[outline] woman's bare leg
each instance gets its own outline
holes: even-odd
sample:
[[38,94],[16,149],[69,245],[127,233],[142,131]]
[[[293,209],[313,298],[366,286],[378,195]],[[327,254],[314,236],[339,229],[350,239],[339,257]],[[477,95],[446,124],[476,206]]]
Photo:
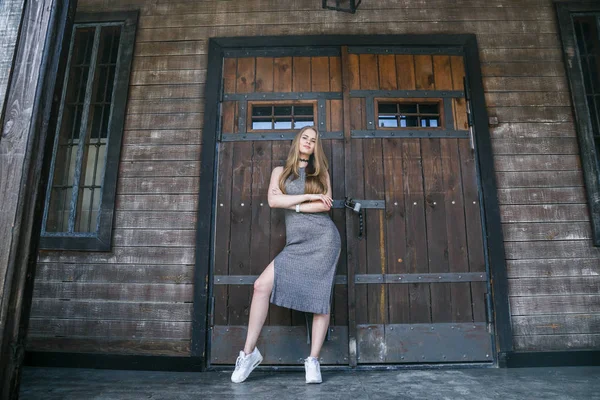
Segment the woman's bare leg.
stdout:
[[313,319],[312,329],[311,350],[310,357],[319,358],[320,352],[326,335],[330,320],[330,314],[314,314]]
[[266,319],[268,312],[271,292],[273,287],[274,275],[274,261],[272,261],[254,283],[254,290],[251,303],[247,336],[244,348],[245,354],[250,354],[254,349],[262,328]]

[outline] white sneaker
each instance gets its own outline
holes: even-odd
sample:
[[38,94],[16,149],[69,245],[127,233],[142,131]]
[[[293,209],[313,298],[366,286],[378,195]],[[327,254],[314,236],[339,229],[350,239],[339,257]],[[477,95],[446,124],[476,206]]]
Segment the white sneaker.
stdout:
[[240,383],[246,380],[246,379],[255,368],[262,362],[263,358],[257,347],[255,347],[254,351],[247,355],[241,350],[236,361],[235,369],[231,377],[231,381],[235,383]]
[[306,383],[321,383],[322,379],[320,369],[320,364],[317,358],[312,357],[308,357],[305,361]]

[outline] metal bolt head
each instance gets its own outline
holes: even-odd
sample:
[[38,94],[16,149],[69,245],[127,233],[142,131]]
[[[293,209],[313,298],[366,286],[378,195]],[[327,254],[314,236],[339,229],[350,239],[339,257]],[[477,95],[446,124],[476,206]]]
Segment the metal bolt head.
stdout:
[[244,203],[241,203],[242,208],[244,205]]
[[220,203],[220,207],[223,207],[223,203]]
[[414,202],[414,205],[417,205],[417,202]]

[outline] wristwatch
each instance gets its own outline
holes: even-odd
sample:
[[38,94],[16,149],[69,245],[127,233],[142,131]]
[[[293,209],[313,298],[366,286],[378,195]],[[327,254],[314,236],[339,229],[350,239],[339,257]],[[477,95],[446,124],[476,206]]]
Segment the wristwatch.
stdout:
[[296,212],[299,213],[300,211],[300,204],[297,204],[296,207]]

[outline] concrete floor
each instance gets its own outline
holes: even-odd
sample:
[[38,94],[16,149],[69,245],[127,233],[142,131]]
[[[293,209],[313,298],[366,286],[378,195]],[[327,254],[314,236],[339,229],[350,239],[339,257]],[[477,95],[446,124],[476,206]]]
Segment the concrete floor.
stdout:
[[574,367],[548,368],[431,370],[357,371],[324,370],[322,385],[305,385],[303,372],[277,372],[256,370],[242,385],[230,383],[230,372],[159,372],[25,367],[22,381],[20,399],[42,399],[46,400],[65,399],[131,400],[144,399],[277,399],[388,399],[483,400],[488,399],[519,400],[523,399],[600,400],[600,367]]

